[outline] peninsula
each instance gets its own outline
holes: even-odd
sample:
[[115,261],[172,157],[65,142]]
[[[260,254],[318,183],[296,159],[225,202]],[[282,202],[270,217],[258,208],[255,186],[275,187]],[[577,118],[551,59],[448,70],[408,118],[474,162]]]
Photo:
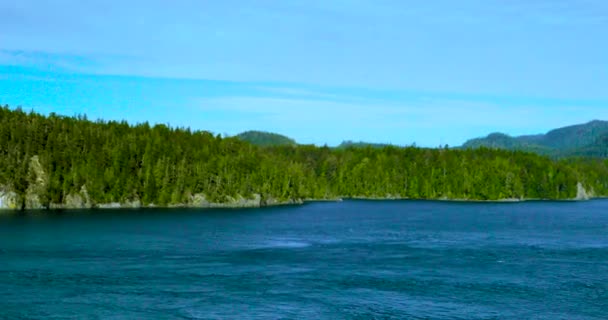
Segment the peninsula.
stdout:
[[[103,120],[91,121],[84,116],[68,117],[51,114],[47,116],[5,106],[0,108],[0,208],[14,209],[161,207],[252,207],[301,203],[307,200],[327,200],[345,198],[390,199],[429,199],[491,201],[537,199],[581,199],[608,195],[608,162],[600,158],[552,158],[524,151],[481,148],[462,149],[351,145],[335,148],[289,143],[257,145],[238,137],[222,137],[209,132],[144,123],[138,124]],[[245,135],[260,140],[260,133]]]

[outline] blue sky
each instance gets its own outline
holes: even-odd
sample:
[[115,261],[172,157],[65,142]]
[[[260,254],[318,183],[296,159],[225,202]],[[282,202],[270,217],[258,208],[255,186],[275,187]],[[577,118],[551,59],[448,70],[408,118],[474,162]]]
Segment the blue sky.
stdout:
[[69,115],[85,112],[90,118],[123,119],[134,122],[166,123],[232,135],[251,128],[287,134],[300,142],[335,145],[346,139],[432,146],[443,144],[457,145],[469,138],[497,131],[515,134],[540,133],[559,126],[608,118],[608,1],[519,0],[407,1],[396,0],[274,1],[203,1],[100,1],[60,0],[56,1],[0,1],[0,102],[45,113],[54,112]]

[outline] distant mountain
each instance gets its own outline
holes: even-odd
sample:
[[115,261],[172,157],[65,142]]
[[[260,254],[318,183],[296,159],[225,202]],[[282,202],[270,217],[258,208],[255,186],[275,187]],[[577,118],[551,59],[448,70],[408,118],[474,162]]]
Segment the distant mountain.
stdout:
[[608,158],[608,134],[603,134],[594,141],[593,143],[586,146],[578,149],[571,154],[577,156],[591,157],[595,157]]
[[462,148],[475,148],[484,147],[500,149],[529,151],[541,154],[560,157],[565,156],[581,156],[606,157],[608,154],[608,121],[603,121],[595,120],[585,124],[575,125],[552,130],[545,134],[512,137],[508,135],[500,133],[493,133],[483,138],[478,138],[467,141]]
[[372,143],[364,142],[356,142],[352,141],[348,140],[350,141],[344,141],[337,147],[335,148],[342,149],[351,147],[360,148],[364,148],[368,147],[377,148],[383,148],[389,146],[393,146],[390,144]]
[[493,133],[484,138],[478,138],[467,141],[463,146],[465,148],[475,148],[484,147],[496,149],[518,150],[525,151],[530,151],[543,154],[549,154],[553,151],[549,148],[536,143],[540,136],[530,136],[514,137],[501,133]]
[[596,141],[601,135],[608,134],[608,121],[602,121],[596,120],[586,124],[570,126],[550,131],[540,140],[540,144],[559,149],[572,149],[585,147],[596,142]]
[[240,134],[235,137],[239,139],[250,143],[255,145],[264,147],[273,146],[293,146],[297,145],[296,141],[290,138],[283,135],[273,133],[258,131],[248,131]]

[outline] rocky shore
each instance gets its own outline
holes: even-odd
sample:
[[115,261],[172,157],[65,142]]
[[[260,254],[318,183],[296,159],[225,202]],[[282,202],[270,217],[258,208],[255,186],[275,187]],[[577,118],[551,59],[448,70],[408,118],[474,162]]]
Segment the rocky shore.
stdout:
[[168,208],[253,208],[271,206],[290,205],[303,204],[305,200],[299,199],[292,199],[283,201],[272,198],[264,198],[260,195],[256,194],[251,198],[246,198],[239,195],[235,197],[227,196],[224,202],[214,202],[210,201],[202,194],[197,194],[190,197],[190,201],[183,203],[172,204],[165,206],[160,206],[153,204],[144,205],[141,201],[137,199],[123,202],[101,203],[95,203],[90,200],[85,191],[77,194],[71,194],[65,197],[65,202],[60,204],[52,203],[48,206],[42,205],[37,196],[28,194],[24,200],[19,197],[16,193],[12,192],[0,191],[0,209],[16,210],[65,209],[123,209],[146,208],[159,208],[163,207]]
[[[97,203],[90,198],[86,185],[82,186],[79,192],[71,193],[65,196],[63,203],[57,203],[45,204],[40,197],[45,193],[48,183],[48,175],[44,172],[37,156],[33,156],[30,162],[30,172],[34,173],[34,178],[22,197],[5,186],[0,186],[0,209],[19,210],[60,209],[94,209],[151,208],[161,207],[153,204],[144,204],[137,198],[121,202],[103,203]],[[172,208],[253,208],[271,206],[303,204],[305,202],[330,201],[340,201],[344,198],[367,200],[407,200],[399,195],[387,194],[383,196],[369,197],[335,197],[324,199],[294,199],[280,200],[271,196],[258,194],[246,197],[240,195],[232,196],[225,196],[221,202],[210,201],[205,194],[200,193],[187,196],[188,200],[184,203],[170,204],[162,207]],[[553,200],[551,199],[525,199],[511,198],[486,201],[477,199],[456,199],[443,197],[434,199],[424,199],[428,200],[482,202],[513,202],[533,200]],[[577,194],[575,198],[566,200],[580,201],[595,198],[594,190],[587,190],[580,181],[577,185]]]

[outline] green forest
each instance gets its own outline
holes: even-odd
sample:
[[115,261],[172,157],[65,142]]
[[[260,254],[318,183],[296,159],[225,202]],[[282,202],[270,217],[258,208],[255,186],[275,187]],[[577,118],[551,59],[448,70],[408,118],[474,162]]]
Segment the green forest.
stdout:
[[260,147],[235,137],[224,138],[209,132],[144,123],[135,125],[114,121],[90,121],[84,116],[68,117],[51,114],[47,116],[5,106],[0,108],[0,193],[14,195],[13,208],[49,208],[65,203],[77,196],[86,197],[87,207],[94,207],[101,204],[136,202],[143,206],[195,205],[201,197],[212,203],[228,203],[237,199],[259,199],[259,205],[295,202],[311,199],[366,198],[456,199],[469,200],[530,199],[572,199],[577,196],[579,183],[596,196],[608,194],[608,161],[589,158],[572,158],[557,160],[527,152],[480,148],[474,149],[430,149],[411,147],[360,147],[332,148],[307,145],[292,145]]

